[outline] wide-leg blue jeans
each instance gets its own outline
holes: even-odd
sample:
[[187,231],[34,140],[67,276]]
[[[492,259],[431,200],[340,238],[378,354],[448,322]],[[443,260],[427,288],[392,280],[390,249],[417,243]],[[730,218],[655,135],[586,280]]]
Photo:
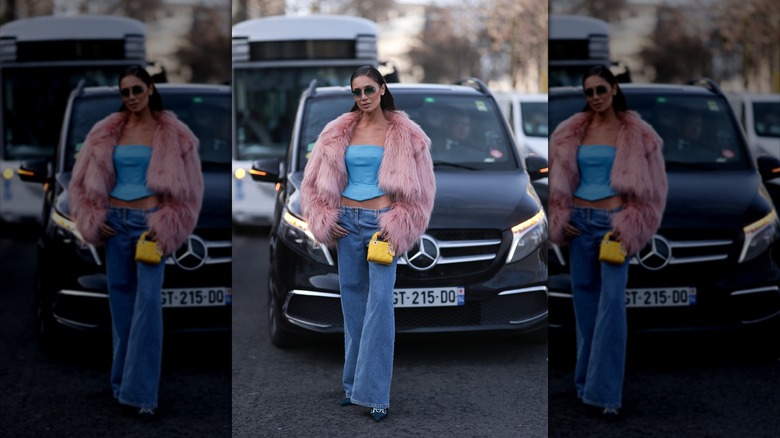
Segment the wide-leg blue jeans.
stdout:
[[115,235],[107,239],[105,244],[107,276],[113,335],[113,359],[110,380],[115,397],[123,404],[141,408],[156,408],[161,370],[163,330],[161,291],[164,273],[164,261],[155,266],[134,261],[136,243],[143,231],[147,230],[147,216],[156,209],[144,210],[110,207],[106,223],[116,231]]
[[338,266],[345,338],[345,361],[343,373],[343,386],[347,397],[354,404],[370,407],[389,408],[390,387],[392,375],[395,331],[393,296],[397,259],[397,255],[389,266],[366,261],[367,247],[373,234],[379,230],[379,216],[390,209],[375,210],[352,207],[342,207],[339,224],[348,231],[348,235],[338,240]]
[[611,216],[621,209],[609,210],[574,207],[570,221],[581,233],[570,241],[570,260],[573,301],[576,321],[577,355],[575,373],[575,383],[578,395],[586,404],[613,409],[621,408],[622,388],[624,379],[627,333],[625,293],[628,269],[628,259],[621,265],[600,262],[598,258],[601,240],[611,228]]

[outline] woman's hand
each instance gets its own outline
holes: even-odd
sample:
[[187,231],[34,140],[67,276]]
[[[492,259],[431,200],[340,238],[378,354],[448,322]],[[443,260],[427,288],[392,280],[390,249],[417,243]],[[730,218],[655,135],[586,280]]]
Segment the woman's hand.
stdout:
[[116,231],[105,223],[101,223],[99,227],[99,235],[103,238],[109,238],[115,235]]
[[563,232],[564,236],[568,239],[574,238],[580,234],[580,230],[575,227],[569,223],[566,223],[563,228]]
[[339,239],[349,234],[349,232],[341,226],[339,224],[335,224],[333,228],[330,231],[330,237],[334,239]]

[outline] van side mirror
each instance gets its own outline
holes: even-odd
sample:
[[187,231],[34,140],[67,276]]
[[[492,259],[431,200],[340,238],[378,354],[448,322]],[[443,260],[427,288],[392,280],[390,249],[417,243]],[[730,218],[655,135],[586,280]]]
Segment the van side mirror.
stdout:
[[780,159],[767,155],[762,155],[757,158],[758,169],[763,181],[767,181],[776,178],[780,178]]
[[525,159],[526,167],[527,171],[532,181],[544,178],[548,176],[548,161],[544,158],[540,156],[536,155],[530,155]]
[[279,158],[271,158],[267,159],[255,160],[252,164],[250,171],[250,175],[254,181],[275,183],[279,181],[280,167],[281,162]]
[[25,182],[44,183],[49,179],[49,173],[50,161],[43,159],[34,159],[30,160],[26,160],[22,161],[18,170],[17,173],[20,179]]

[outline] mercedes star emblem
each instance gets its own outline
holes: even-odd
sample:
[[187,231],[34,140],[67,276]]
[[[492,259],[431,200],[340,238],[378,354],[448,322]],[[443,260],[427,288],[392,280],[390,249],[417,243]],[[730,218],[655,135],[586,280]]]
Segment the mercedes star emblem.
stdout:
[[195,270],[204,265],[207,259],[208,251],[206,244],[202,238],[191,234],[188,238],[187,242],[174,252],[173,257],[176,264],[183,269],[188,270]]
[[670,261],[672,257],[672,252],[671,245],[668,240],[658,235],[654,235],[651,240],[650,244],[646,246],[637,254],[637,258],[640,265],[649,270],[659,270],[665,267]]
[[422,235],[410,250],[405,253],[405,257],[409,266],[413,269],[419,271],[425,271],[434,267],[440,256],[440,249],[434,238],[428,235]]

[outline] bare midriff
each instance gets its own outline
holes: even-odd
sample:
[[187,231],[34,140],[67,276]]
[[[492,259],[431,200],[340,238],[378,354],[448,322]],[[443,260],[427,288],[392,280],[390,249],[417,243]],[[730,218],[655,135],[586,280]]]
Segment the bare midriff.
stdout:
[[344,197],[342,197],[342,205],[349,207],[355,207],[376,210],[384,209],[392,205],[393,201],[391,195],[385,194],[374,198],[362,201],[358,201]]
[[573,202],[575,206],[598,209],[610,210],[620,208],[624,203],[623,197],[620,195],[616,195],[607,198],[601,199],[594,201],[590,201],[575,197]]
[[151,195],[146,197],[130,201],[126,201],[111,197],[109,199],[109,205],[116,207],[143,210],[151,209],[156,207],[161,203],[157,195]]

